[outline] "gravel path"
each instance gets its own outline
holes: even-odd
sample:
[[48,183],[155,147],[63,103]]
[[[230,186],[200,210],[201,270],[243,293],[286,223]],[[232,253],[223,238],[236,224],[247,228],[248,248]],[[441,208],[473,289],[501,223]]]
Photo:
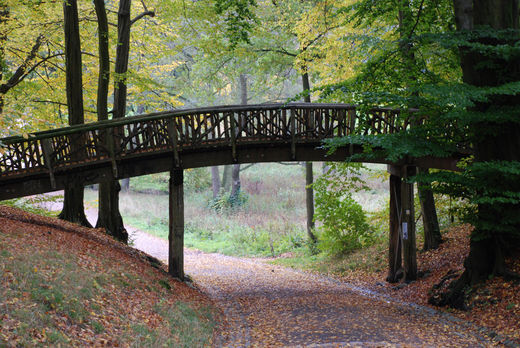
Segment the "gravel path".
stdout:
[[[279,266],[273,266],[261,260],[226,256],[218,254],[209,254],[185,248],[185,271],[204,292],[213,299],[225,314],[227,322],[215,345],[219,347],[415,347],[487,347],[493,344],[475,332],[428,308],[398,303],[389,299],[381,298],[345,283]],[[168,242],[128,226],[128,232],[135,247],[167,263]],[[95,217],[95,211],[88,210],[87,215],[92,221]]]

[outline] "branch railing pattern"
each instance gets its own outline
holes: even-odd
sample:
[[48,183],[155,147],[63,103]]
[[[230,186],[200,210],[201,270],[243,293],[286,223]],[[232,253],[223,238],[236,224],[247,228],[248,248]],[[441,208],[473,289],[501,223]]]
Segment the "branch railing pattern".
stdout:
[[241,145],[260,143],[287,143],[294,148],[297,143],[313,142],[318,143],[327,138],[347,136],[357,134],[391,134],[408,128],[412,122],[410,114],[400,116],[399,110],[380,108],[375,108],[363,113],[358,111],[355,106],[342,104],[324,104],[293,103],[285,104],[230,106],[181,110],[138,116],[74,126],[31,134],[27,137],[12,137],[0,139],[0,179],[31,173],[48,172],[53,182],[53,173],[71,167],[89,165],[108,161],[112,163],[114,171],[117,177],[117,161],[134,156],[141,156],[162,151],[172,151],[177,162],[183,150],[220,146],[232,148],[234,158],[237,150]]

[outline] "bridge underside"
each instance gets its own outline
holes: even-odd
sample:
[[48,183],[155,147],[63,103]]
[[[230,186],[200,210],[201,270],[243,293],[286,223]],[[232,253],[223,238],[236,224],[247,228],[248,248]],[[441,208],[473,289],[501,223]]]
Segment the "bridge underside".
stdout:
[[[243,145],[236,148],[234,157],[232,148],[219,146],[193,150],[186,149],[178,153],[177,162],[172,150],[157,151],[148,155],[137,154],[133,156],[127,156],[115,164],[109,159],[86,166],[82,164],[67,166],[66,170],[57,169],[51,175],[45,172],[29,173],[4,178],[0,183],[0,200],[50,192],[64,189],[71,179],[84,185],[91,185],[115,178],[119,179],[170,171],[174,169],[184,169],[240,163],[284,162],[295,161],[299,162],[310,161],[345,161],[351,154],[362,154],[363,150],[360,145],[337,149],[333,154],[328,155],[326,150],[321,147],[322,143],[300,143],[293,149],[290,145],[277,143]],[[456,164],[458,159],[454,158],[421,158],[399,163],[390,163],[382,159],[367,158],[361,157],[356,161],[363,162],[390,164],[395,168],[409,165],[452,170],[457,170]]]

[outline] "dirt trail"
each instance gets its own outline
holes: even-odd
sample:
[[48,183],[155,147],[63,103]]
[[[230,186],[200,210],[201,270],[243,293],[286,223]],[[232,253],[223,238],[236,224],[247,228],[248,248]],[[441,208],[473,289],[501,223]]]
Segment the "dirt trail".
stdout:
[[[213,298],[226,315],[227,324],[215,346],[236,347],[285,347],[289,346],[336,347],[420,347],[487,347],[493,344],[478,334],[430,309],[400,304],[391,300],[378,298],[344,283],[327,278],[268,264],[261,260],[232,257],[216,254],[209,254],[185,248],[185,271],[203,291]],[[128,226],[130,237],[135,247],[162,260],[167,261],[167,241]],[[88,211],[89,218],[93,219],[96,212]]]

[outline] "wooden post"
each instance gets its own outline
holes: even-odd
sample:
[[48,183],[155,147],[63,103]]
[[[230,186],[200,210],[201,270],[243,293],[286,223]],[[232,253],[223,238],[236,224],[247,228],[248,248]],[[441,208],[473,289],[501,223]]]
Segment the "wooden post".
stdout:
[[183,190],[183,169],[174,169],[170,172],[169,193],[169,254],[168,258],[169,264],[168,270],[169,274],[182,280],[184,279],[184,262],[183,258],[184,226],[184,213]]
[[389,231],[389,250],[388,259],[389,265],[388,270],[387,281],[391,283],[397,282],[402,275],[402,244],[400,236],[401,218],[401,208],[402,204],[401,199],[401,189],[402,181],[400,176],[396,175],[391,171],[389,184],[390,192]]
[[414,205],[414,190],[413,183],[406,182],[406,179],[416,174],[416,167],[412,166],[406,166],[404,170],[405,176],[401,186],[402,208],[401,214],[402,218],[401,229],[401,235],[403,242],[403,252],[405,276],[407,281],[409,281],[417,279],[416,241],[415,228]]

